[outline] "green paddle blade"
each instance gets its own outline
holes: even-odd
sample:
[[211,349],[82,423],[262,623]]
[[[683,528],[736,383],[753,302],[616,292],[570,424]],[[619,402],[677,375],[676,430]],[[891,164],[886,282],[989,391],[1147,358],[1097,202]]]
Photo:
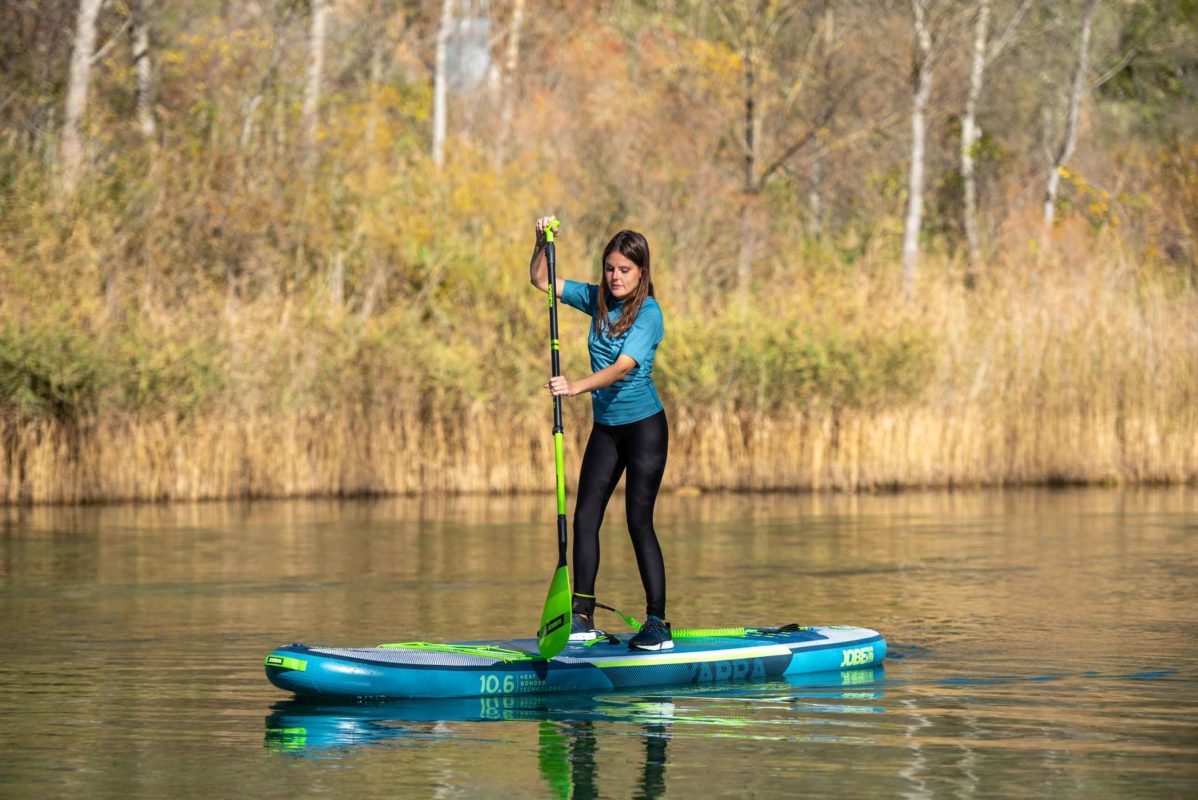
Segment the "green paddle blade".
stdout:
[[546,599],[538,632],[538,646],[541,656],[547,660],[556,656],[565,648],[569,640],[571,623],[572,601],[568,567],[562,564],[555,572]]
[[551,796],[560,800],[569,800],[572,786],[568,740],[555,722],[542,719],[539,730],[539,753],[538,764],[541,775],[551,789]]

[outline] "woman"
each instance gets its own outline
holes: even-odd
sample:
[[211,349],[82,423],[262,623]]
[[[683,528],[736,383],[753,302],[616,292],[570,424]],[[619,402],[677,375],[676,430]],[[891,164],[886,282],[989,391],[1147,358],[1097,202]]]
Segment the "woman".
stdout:
[[[571,641],[587,641],[603,634],[593,628],[596,577],[599,563],[599,530],[608,501],[625,469],[627,521],[646,597],[647,621],[629,643],[631,650],[669,650],[673,645],[669,624],[665,620],[666,592],[664,562],[653,524],[654,506],[666,464],[668,445],[667,420],[652,379],[653,358],[664,333],[662,311],[653,296],[648,242],[642,234],[626,230],[616,233],[603,252],[601,285],[586,284],[557,278],[554,290],[562,302],[593,317],[588,340],[592,375],[576,380],[555,376],[546,386],[554,396],[570,397],[590,391],[595,419],[581,466],[574,521],[574,587]],[[548,292],[544,231],[554,217],[543,217],[536,222],[536,243],[530,263],[530,280],[536,288]]]

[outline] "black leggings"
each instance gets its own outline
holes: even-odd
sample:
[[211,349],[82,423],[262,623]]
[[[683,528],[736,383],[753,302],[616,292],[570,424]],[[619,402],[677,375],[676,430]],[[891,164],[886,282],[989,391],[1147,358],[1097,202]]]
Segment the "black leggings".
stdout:
[[664,410],[648,418],[624,425],[612,426],[595,423],[589,438],[582,462],[574,521],[574,539],[573,552],[575,589],[574,612],[592,615],[594,608],[595,583],[600,559],[599,531],[607,504],[623,472],[627,469],[626,492],[627,522],[646,596],[647,613],[665,618],[666,588],[664,562],[653,524],[654,508],[666,464],[668,448],[668,427]]

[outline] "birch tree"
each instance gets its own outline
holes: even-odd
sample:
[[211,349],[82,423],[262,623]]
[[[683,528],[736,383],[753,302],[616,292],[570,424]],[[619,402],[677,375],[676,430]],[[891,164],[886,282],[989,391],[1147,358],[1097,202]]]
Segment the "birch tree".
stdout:
[[136,76],[136,101],[138,125],[144,137],[148,140],[154,140],[157,129],[153,108],[153,71],[150,38],[150,13],[152,0],[134,0],[132,11],[132,60]]
[[304,143],[307,165],[310,173],[314,169],[317,162],[318,152],[317,148],[319,121],[319,111],[329,0],[311,0],[311,20],[309,38],[309,49],[303,108]]
[[1010,42],[1016,29],[1035,0],[1022,0],[1001,35],[990,43],[991,0],[978,0],[975,22],[969,82],[961,127],[960,165],[963,193],[963,221],[969,252],[969,265],[966,279],[967,285],[972,285],[980,264],[980,240],[977,221],[977,191],[975,161],[975,151],[980,132],[976,123],[977,111],[982,92],[986,70]]
[[912,77],[911,146],[908,176],[908,198],[904,230],[902,288],[904,300],[912,298],[917,275],[920,250],[920,236],[922,224],[926,141],[926,117],[932,87],[934,59],[933,39],[928,16],[930,0],[910,0],[913,17]]
[[980,246],[976,216],[977,202],[974,151],[979,135],[976,123],[977,106],[980,98],[988,59],[987,44],[991,11],[991,0],[978,0],[972,51],[970,75],[964,111],[961,122],[960,164],[963,194],[963,222],[967,240],[969,263],[966,279],[967,285],[972,285],[980,262]]
[[257,111],[263,99],[273,88],[285,48],[287,30],[293,18],[293,4],[276,2],[272,22],[272,44],[268,65],[261,78],[256,85],[254,94],[249,97],[242,107],[243,119],[242,129],[239,142],[242,151],[248,150],[252,142],[256,127]]
[[1070,88],[1064,133],[1058,147],[1050,153],[1050,168],[1047,178],[1043,212],[1045,236],[1052,225],[1055,217],[1055,207],[1059,189],[1062,170],[1072,155],[1076,146],[1078,119],[1081,104],[1087,85],[1088,55],[1094,12],[1097,6],[1097,0],[1086,0],[1083,11],[1082,25],[1076,62]]
[[524,15],[524,0],[514,0],[508,32],[504,65],[500,117],[500,127],[497,139],[495,161],[496,168],[501,167],[506,158],[507,143],[511,134],[516,90],[516,79],[519,67],[519,51]]
[[436,38],[435,54],[432,144],[432,160],[439,169],[444,163],[444,148],[447,124],[447,69],[448,43],[454,23],[454,0],[442,0],[440,22]]
[[96,41],[96,22],[103,0],[80,0],[69,74],[68,92],[66,96],[60,158],[61,162],[62,188],[65,194],[73,193],[77,185],[83,162],[83,120],[86,113],[90,88],[90,75]]

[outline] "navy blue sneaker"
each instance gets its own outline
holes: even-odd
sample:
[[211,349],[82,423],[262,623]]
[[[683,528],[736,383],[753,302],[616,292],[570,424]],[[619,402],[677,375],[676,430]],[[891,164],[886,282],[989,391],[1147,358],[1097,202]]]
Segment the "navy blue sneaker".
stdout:
[[571,642],[585,642],[607,636],[605,632],[593,628],[592,621],[590,617],[577,613],[572,613],[571,629],[569,640]]
[[649,615],[639,632],[629,640],[628,645],[630,650],[660,651],[672,649],[674,645],[669,623],[654,615]]

